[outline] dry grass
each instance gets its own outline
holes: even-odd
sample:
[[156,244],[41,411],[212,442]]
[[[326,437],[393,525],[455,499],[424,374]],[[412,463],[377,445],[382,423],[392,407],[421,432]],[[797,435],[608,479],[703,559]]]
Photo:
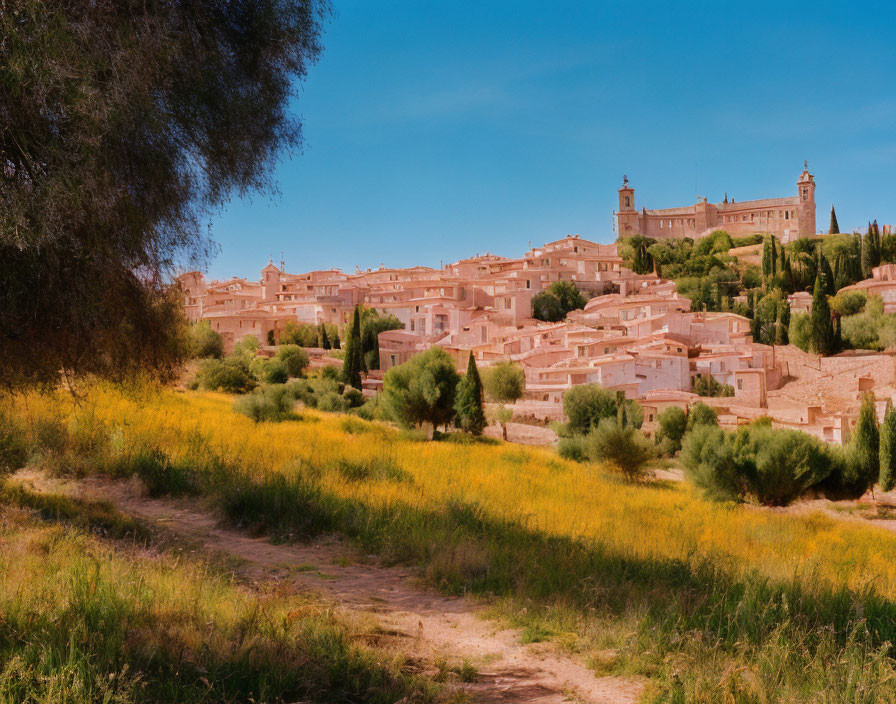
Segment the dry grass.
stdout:
[[427,578],[446,589],[496,596],[496,611],[541,637],[555,637],[608,669],[606,651],[614,671],[636,671],[653,677],[655,701],[841,701],[892,701],[894,674],[889,642],[896,640],[896,535],[873,527],[840,521],[820,513],[800,515],[707,503],[688,484],[629,485],[598,467],[563,461],[550,450],[424,441],[384,426],[308,411],[304,421],[259,425],[232,412],[232,398],[222,395],[166,392],[124,395],[111,389],[97,389],[77,408],[67,396],[19,398],[16,411],[32,427],[60,422],[80,449],[59,470],[127,472],[135,456],[160,451],[174,467],[188,468],[203,492],[215,496],[231,519],[284,538],[328,530],[341,531],[388,558],[420,564]]

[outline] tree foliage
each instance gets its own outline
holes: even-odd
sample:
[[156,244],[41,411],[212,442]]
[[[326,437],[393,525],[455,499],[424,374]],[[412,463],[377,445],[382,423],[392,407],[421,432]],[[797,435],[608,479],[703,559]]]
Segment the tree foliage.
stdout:
[[56,384],[60,368],[71,374],[93,373],[116,379],[143,368],[171,374],[183,350],[177,291],[165,292],[166,276],[180,264],[203,259],[210,246],[201,234],[201,223],[231,195],[265,187],[280,149],[301,146],[301,124],[287,112],[288,102],[321,49],[319,38],[325,8],[321,0],[257,0],[253,2],[142,0],[75,2],[68,0],[23,0],[5,4],[0,16],[0,124],[0,378],[5,385]]
[[700,426],[706,425],[713,426],[718,426],[718,415],[714,408],[702,402],[698,402],[689,407],[687,417],[687,431],[689,432]]
[[834,330],[829,303],[824,281],[825,277],[822,273],[816,277],[814,290],[811,317],[812,328],[811,351],[820,355],[829,355],[836,351],[838,345],[835,339]]
[[289,377],[297,378],[302,376],[309,365],[310,361],[307,353],[300,347],[296,345],[284,345],[279,348],[275,358],[284,363]]
[[850,448],[855,465],[857,478],[865,487],[870,487],[878,480],[880,473],[880,432],[878,426],[873,394],[866,392],[863,398],[853,436],[850,441]]
[[615,418],[622,424],[640,428],[643,420],[643,411],[637,402],[625,399],[623,395],[598,384],[585,384],[570,388],[563,394],[563,410],[568,419],[567,430],[575,434],[584,434],[597,425],[603,418]]
[[452,358],[440,347],[432,347],[424,352],[417,354],[404,364],[389,369],[384,376],[383,403],[389,416],[401,424],[407,426],[419,425],[426,422],[431,423],[434,427],[448,423],[453,419],[455,396],[459,379]]
[[525,390],[525,373],[520,365],[509,360],[504,360],[486,369],[483,375],[483,383],[486,395],[490,400],[500,403],[513,403],[522,398]]
[[673,455],[681,449],[682,441],[687,428],[687,414],[681,408],[670,406],[659,413],[657,417],[658,429],[656,433],[656,440],[665,455]]
[[546,289],[535,295],[532,300],[532,316],[537,319],[548,322],[557,322],[564,319],[570,311],[583,308],[587,302],[573,282],[559,281],[553,283]]
[[803,495],[810,488],[818,486],[834,472],[840,471],[843,460],[837,452],[810,435],[789,429],[774,429],[767,423],[755,422],[735,433],[727,433],[712,425],[699,426],[686,436],[681,457],[690,478],[711,498],[721,500],[750,501],[769,506],[785,506]]
[[190,327],[188,338],[188,351],[191,357],[198,358],[221,358],[223,355],[223,339],[220,334],[212,330],[209,321],[201,320]]
[[352,323],[348,331],[346,341],[342,379],[344,383],[357,389],[361,389],[362,383],[361,374],[364,362],[361,341],[360,306],[355,306]]
[[474,435],[481,435],[487,424],[483,404],[483,387],[474,357],[471,351],[468,361],[467,372],[458,385],[454,407],[456,414],[456,422],[459,427]]
[[879,453],[879,474],[878,481],[883,492],[890,492],[896,485],[896,411],[891,403],[888,403],[883,422],[880,428]]

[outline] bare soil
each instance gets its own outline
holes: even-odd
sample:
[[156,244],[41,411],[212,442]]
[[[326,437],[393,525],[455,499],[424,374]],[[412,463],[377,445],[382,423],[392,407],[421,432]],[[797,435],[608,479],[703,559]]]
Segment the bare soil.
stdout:
[[217,516],[192,501],[147,498],[138,481],[114,481],[93,477],[80,480],[57,480],[34,471],[19,472],[16,478],[34,490],[63,492],[84,498],[109,500],[123,510],[209,552],[235,559],[227,560],[239,579],[318,593],[329,599],[349,623],[367,624],[358,638],[403,653],[432,671],[434,663],[468,663],[476,668],[475,681],[455,685],[479,702],[530,702],[542,704],[576,701],[597,704],[624,704],[637,702],[646,684],[643,679],[615,676],[598,677],[584,665],[549,643],[521,644],[521,632],[484,618],[484,606],[468,598],[444,596],[422,586],[411,569],[380,565],[373,556],[362,555],[348,543],[332,536],[301,544],[274,544],[223,526]]

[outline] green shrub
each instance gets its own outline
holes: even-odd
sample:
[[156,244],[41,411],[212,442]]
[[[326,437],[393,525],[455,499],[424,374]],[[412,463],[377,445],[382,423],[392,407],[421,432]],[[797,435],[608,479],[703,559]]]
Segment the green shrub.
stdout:
[[266,421],[273,422],[296,418],[293,409],[294,398],[285,385],[270,385],[236,399],[233,407],[235,411],[247,416],[257,423]]
[[586,434],[578,434],[568,438],[561,438],[558,444],[558,451],[561,457],[581,462],[585,461],[606,462],[630,479],[636,478],[642,473],[653,454],[648,440],[636,427],[619,422],[617,418],[608,417],[602,419]]
[[656,442],[661,445],[664,454],[673,455],[681,449],[682,441],[687,428],[687,414],[680,408],[672,406],[665,409],[657,415],[657,422],[659,427],[656,433]]
[[580,462],[585,462],[588,458],[585,445],[586,443],[584,435],[576,435],[571,437],[561,437],[558,442],[558,454],[565,459]]
[[408,482],[412,481],[412,476],[405,470],[397,465],[388,457],[379,456],[361,460],[354,460],[343,458],[336,461],[332,467],[348,481],[379,481]]
[[702,402],[698,402],[689,407],[687,418],[687,432],[691,431],[699,425],[718,425],[718,417],[716,412],[713,408]]
[[796,313],[791,316],[790,325],[788,331],[788,338],[790,342],[805,352],[809,352],[812,342],[812,325],[811,316],[807,313]]
[[195,358],[221,358],[223,354],[223,339],[220,334],[211,329],[210,322],[202,320],[190,327],[188,334],[188,351],[191,356]]
[[721,383],[710,374],[701,374],[693,378],[692,383],[692,392],[700,396],[707,397],[734,397],[734,388],[730,385]]
[[257,385],[250,373],[248,361],[241,357],[228,357],[223,360],[207,359],[202,362],[196,378],[197,387],[207,390],[241,394],[251,391]]
[[339,394],[334,391],[326,391],[316,399],[316,408],[321,411],[340,413],[344,413],[348,411],[350,407],[350,403],[344,396]]
[[346,387],[343,392],[343,397],[347,403],[349,408],[357,408],[363,405],[365,401],[365,398],[362,391],[353,387]]
[[752,424],[733,433],[726,433],[713,425],[699,425],[685,437],[681,458],[690,478],[710,498],[720,500],[753,501],[762,505],[775,506],[788,505],[811,488],[821,485],[839,465],[839,457],[818,439],[798,431],[786,429],[773,429],[766,423]]
[[342,377],[340,369],[332,364],[321,368],[320,374],[320,378],[340,382]]
[[598,384],[587,384],[573,387],[563,394],[563,411],[569,419],[568,428],[573,433],[586,433],[604,418],[618,418],[621,412],[623,424],[629,424],[640,428],[643,418],[643,411],[636,402],[624,399],[621,395]]
[[634,479],[641,475],[652,455],[649,443],[643,434],[635,427],[623,424],[614,418],[604,418],[590,432],[586,437],[585,449],[589,459],[608,462],[630,479]]
[[9,415],[0,413],[0,476],[6,473],[14,472],[23,467],[27,463],[29,452],[29,445],[25,429],[19,421]]
[[197,493],[199,489],[197,474],[185,460],[174,462],[158,449],[146,452],[141,452],[131,459],[128,468],[131,474],[137,474],[146,487],[148,494],[153,497],[168,495],[177,496]]
[[862,312],[867,302],[868,298],[864,292],[858,291],[840,291],[837,295],[832,298],[830,302],[831,309],[842,316],[852,316]]
[[367,398],[363,404],[353,411],[361,418],[368,421],[377,420],[384,420],[384,413],[379,401],[379,394],[373,397]]
[[275,359],[277,359],[285,364],[288,377],[296,378],[303,376],[310,363],[308,355],[305,350],[296,345],[284,345],[278,349]]

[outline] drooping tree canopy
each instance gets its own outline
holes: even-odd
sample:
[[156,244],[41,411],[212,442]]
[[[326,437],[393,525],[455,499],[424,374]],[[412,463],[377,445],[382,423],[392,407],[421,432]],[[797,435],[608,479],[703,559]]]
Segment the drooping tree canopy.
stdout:
[[287,110],[290,97],[320,51],[321,28],[329,8],[324,0],[17,0],[0,11],[0,330],[0,383],[7,387],[56,383],[60,369],[73,374],[93,373],[114,378],[145,368],[165,372],[176,360],[180,347],[177,304],[165,291],[166,279],[179,264],[199,264],[212,248],[200,225],[231,195],[270,187],[270,170],[281,150],[301,146],[301,124]]

